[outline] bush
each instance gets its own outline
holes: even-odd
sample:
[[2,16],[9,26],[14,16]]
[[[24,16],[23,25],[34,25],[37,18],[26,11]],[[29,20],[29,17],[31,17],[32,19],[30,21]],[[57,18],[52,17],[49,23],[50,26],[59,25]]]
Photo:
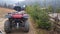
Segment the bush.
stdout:
[[40,6],[36,5],[32,5],[34,6],[27,6],[26,9],[27,13],[30,14],[34,21],[35,23],[36,21],[37,27],[46,28],[46,29],[50,28],[51,25],[49,21],[49,17],[47,11],[40,8]]
[[56,13],[60,13],[60,8],[57,8],[56,11]]

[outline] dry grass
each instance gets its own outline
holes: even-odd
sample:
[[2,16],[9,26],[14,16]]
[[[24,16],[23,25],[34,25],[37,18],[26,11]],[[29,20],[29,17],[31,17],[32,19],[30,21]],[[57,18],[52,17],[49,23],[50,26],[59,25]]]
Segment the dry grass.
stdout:
[[0,6],[0,17],[2,17],[6,14],[10,12],[13,12],[14,10],[6,8],[1,8]]

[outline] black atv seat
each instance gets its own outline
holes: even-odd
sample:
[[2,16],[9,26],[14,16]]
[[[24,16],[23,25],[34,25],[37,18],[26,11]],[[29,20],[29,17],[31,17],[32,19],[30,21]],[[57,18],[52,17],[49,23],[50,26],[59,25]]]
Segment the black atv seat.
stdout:
[[20,11],[22,10],[20,6],[15,6],[13,9],[19,12]]

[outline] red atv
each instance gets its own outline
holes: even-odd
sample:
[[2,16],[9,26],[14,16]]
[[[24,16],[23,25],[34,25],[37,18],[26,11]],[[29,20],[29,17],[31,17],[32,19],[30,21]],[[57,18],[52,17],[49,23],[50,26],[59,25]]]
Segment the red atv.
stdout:
[[18,10],[18,12],[10,13],[9,13],[5,16],[9,19],[7,20],[6,21],[4,25],[4,29],[6,33],[10,33],[13,29],[17,30],[16,29],[20,30],[18,29],[23,28],[24,32],[29,32],[29,27],[28,16],[25,12],[25,14],[20,13],[19,10],[20,12],[19,8],[20,9],[17,5],[15,8],[15,10]]

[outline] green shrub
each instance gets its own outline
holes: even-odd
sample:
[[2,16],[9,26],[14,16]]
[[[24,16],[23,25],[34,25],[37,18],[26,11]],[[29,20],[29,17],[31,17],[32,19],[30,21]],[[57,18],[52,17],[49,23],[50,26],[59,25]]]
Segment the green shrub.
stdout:
[[56,11],[56,13],[60,13],[60,8],[57,8]]
[[26,11],[29,15],[30,13],[30,15],[33,19],[37,25],[37,27],[46,28],[46,29],[50,28],[51,25],[49,21],[49,17],[47,11],[40,8],[40,6],[36,5],[32,5],[34,6],[28,6],[26,7]]

